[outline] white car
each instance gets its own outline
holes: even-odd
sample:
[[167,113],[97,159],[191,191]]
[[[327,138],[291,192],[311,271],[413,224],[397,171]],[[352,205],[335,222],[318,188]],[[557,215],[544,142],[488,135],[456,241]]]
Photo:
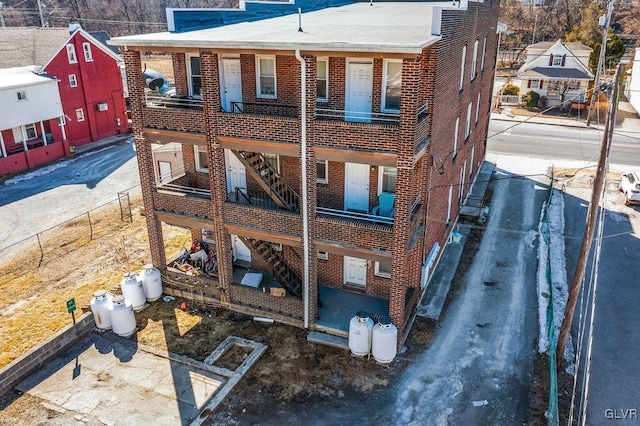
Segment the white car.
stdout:
[[640,203],[640,177],[638,173],[634,172],[630,172],[622,175],[619,185],[619,190],[623,192],[625,196],[625,204],[628,205],[635,203]]

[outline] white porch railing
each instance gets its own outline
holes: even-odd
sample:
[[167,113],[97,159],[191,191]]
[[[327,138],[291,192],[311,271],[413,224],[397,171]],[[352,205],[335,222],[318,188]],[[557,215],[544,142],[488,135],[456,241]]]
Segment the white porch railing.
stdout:
[[520,102],[520,97],[517,95],[498,95],[498,100],[501,105],[518,105]]
[[373,215],[372,214],[353,212],[347,211],[320,207],[316,207],[316,213],[320,215],[335,217],[348,220],[356,220],[379,223],[389,225],[393,225],[393,218]]
[[202,99],[193,99],[186,96],[175,95],[169,96],[162,96],[152,93],[145,93],[146,105],[147,107],[162,108],[185,108],[198,109],[202,108]]

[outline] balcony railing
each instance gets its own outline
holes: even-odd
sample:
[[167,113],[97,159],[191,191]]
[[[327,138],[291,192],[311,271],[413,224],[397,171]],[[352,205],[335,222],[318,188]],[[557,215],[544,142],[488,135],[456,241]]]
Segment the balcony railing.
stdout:
[[157,191],[174,195],[181,196],[191,195],[192,196],[210,198],[212,193],[209,189],[205,189],[189,186],[179,184],[179,182],[184,181],[185,174],[182,173],[172,178],[168,176],[161,176],[161,180],[155,180],[154,187]]
[[179,95],[163,96],[152,93],[145,93],[146,105],[147,107],[162,108],[196,109],[202,109],[202,100],[190,98],[189,96],[183,95]]
[[393,218],[373,215],[371,214],[340,210],[333,209],[321,207],[316,207],[316,214],[323,216],[333,217],[348,220],[368,222],[379,223],[377,224],[393,225]]
[[348,111],[322,108],[316,108],[315,113],[316,119],[338,121],[357,122],[379,124],[399,124],[399,113],[387,113],[365,112]]
[[298,109],[297,106],[284,105],[271,103],[261,103],[239,102],[231,102],[231,111],[221,111],[226,112],[245,114],[263,115],[285,117],[297,117],[298,113]]

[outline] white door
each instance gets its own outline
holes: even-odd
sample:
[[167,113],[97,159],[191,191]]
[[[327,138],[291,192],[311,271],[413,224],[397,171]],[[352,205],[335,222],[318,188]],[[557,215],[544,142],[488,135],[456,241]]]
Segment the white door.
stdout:
[[373,63],[348,62],[347,67],[346,97],[345,102],[345,121],[367,122],[371,122],[372,100],[373,68]]
[[366,286],[367,264],[367,260],[359,258],[344,256],[344,284],[348,283],[354,285],[364,287]]
[[161,183],[166,183],[170,181],[172,177],[171,164],[170,162],[160,161],[158,163],[159,168],[160,180]]
[[240,59],[228,59],[222,59],[221,94],[221,100],[224,111],[229,112],[239,112],[239,110],[232,108],[232,102],[242,102],[242,85],[241,74]]
[[227,189],[229,193],[235,192],[235,188],[246,188],[246,174],[244,165],[240,161],[236,156],[236,155],[229,150],[225,150],[225,157],[227,165]]
[[366,212],[368,212],[369,204],[369,166],[365,164],[345,163],[345,179],[344,202],[344,210]]
[[14,141],[16,143],[20,143],[24,141],[24,139],[21,127],[13,127],[12,130]]
[[241,238],[235,235],[232,235],[233,251],[233,260],[237,260],[251,262],[251,253],[248,247],[244,243]]

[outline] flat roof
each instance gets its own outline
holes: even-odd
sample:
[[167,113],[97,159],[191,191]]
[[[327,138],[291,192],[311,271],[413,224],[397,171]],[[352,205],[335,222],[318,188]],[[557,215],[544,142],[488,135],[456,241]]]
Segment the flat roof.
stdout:
[[0,69],[0,90],[39,84],[56,82],[56,80],[50,77],[37,74],[36,71],[40,68],[36,66],[27,66],[23,67],[5,68]]
[[148,47],[230,48],[237,49],[284,50],[313,50],[361,52],[420,53],[423,48],[433,44],[441,38],[432,34],[434,8],[451,8],[451,2],[410,2],[372,3],[357,3],[339,7],[329,8],[302,14],[301,24],[303,31],[299,32],[299,18],[297,14],[271,18],[253,22],[246,22],[208,29],[179,33],[166,32],[113,38],[109,43],[117,46]]

